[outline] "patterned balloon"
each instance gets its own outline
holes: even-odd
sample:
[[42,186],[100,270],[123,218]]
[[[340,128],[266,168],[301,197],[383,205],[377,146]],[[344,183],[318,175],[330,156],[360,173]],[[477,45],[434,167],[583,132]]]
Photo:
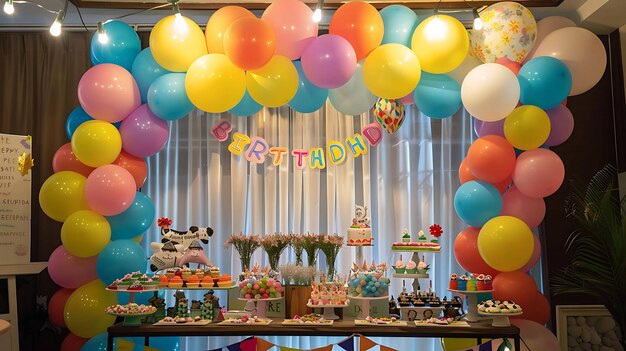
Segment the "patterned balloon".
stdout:
[[403,122],[405,116],[403,104],[399,100],[379,98],[374,107],[374,114],[377,122],[390,134],[395,133],[399,129]]
[[473,30],[471,34],[471,48],[479,59],[486,63],[491,63],[502,57],[507,57],[511,60],[521,63],[533,47],[537,36],[537,25],[534,17],[530,11],[526,7],[514,2],[500,2],[490,6],[480,13],[480,17],[485,25],[481,30]]

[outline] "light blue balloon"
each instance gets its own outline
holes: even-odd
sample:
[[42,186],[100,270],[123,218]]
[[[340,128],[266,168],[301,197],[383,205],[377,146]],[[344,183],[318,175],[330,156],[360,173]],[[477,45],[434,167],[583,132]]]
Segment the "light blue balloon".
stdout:
[[302,113],[311,113],[320,109],[325,103],[328,97],[328,90],[317,86],[310,82],[304,73],[302,66],[301,61],[297,60],[298,61],[292,61],[297,70],[299,78],[299,85],[296,94],[289,103],[289,106],[296,111]]
[[402,5],[392,5],[384,8],[380,12],[384,25],[384,35],[381,44],[394,43],[400,44],[410,48],[413,34],[416,28],[420,24],[421,20],[416,13],[407,7]]
[[107,217],[106,218],[110,225],[111,229],[111,240],[131,239],[142,234],[154,223],[155,217],[155,210],[154,205],[151,199],[141,192],[137,192],[134,201],[128,209],[118,215]]
[[116,279],[122,278],[125,274],[135,271],[145,272],[147,267],[147,259],[145,251],[140,245],[129,239],[118,240],[112,241],[99,253],[96,264],[96,268],[98,276],[104,283],[108,285]]
[[540,56],[529,61],[523,65],[518,75],[518,79],[520,86],[520,100],[523,105],[533,105],[545,110],[556,107],[564,101],[568,96],[572,87],[572,78],[571,73],[567,66],[560,60],[549,56]]
[[426,116],[439,119],[449,117],[458,111],[462,104],[461,95],[461,88],[458,82],[449,76],[444,74],[433,74],[422,71],[420,80],[413,93],[415,104]]
[[189,99],[186,93],[185,86],[185,81],[186,73],[168,73],[155,79],[149,88],[147,96],[147,102],[150,109],[156,116],[164,120],[177,120],[187,115],[193,110],[194,106]]
[[[87,114],[81,106],[78,106],[71,112],[66,121],[66,133],[69,139],[71,140],[73,134],[76,129],[80,125],[85,122],[91,120],[95,119]],[[113,124],[118,130],[121,124],[121,121]]]
[[150,48],[146,48],[139,53],[132,64],[131,73],[136,81],[141,95],[142,103],[146,103],[148,91],[152,83],[159,77],[171,72],[162,67],[156,62],[151,53]]
[[141,42],[135,30],[126,23],[117,20],[114,20],[104,23],[104,30],[109,40],[103,44],[99,40],[99,35],[97,31],[94,34],[91,41],[90,54],[91,60],[94,65],[105,63],[111,63],[121,66],[130,71],[134,60],[141,50]]
[[258,103],[252,98],[247,90],[246,90],[244,95],[240,102],[236,106],[232,108],[229,112],[234,115],[244,117],[249,116],[255,114],[261,110],[264,107]]
[[481,181],[470,181],[461,185],[456,192],[454,199],[454,207],[457,214],[463,222],[471,226],[478,227],[482,227],[486,222],[500,214],[502,207],[502,198],[499,191],[491,184]]

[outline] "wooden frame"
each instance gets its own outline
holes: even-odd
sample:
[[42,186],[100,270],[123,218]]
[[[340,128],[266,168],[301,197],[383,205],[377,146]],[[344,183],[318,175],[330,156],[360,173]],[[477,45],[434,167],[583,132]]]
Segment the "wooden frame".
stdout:
[[610,312],[602,305],[556,305],[556,323],[557,337],[562,351],[568,351],[567,338],[567,318],[570,317],[582,316],[586,317],[591,316],[611,316]]

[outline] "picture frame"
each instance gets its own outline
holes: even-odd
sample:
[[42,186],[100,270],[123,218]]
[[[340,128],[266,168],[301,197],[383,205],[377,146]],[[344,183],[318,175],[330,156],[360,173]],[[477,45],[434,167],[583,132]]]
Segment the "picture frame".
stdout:
[[587,317],[591,316],[604,317],[612,317],[609,311],[602,305],[556,305],[556,327],[557,337],[558,338],[561,351],[568,351],[568,327],[567,318],[570,317],[580,317],[578,316]]

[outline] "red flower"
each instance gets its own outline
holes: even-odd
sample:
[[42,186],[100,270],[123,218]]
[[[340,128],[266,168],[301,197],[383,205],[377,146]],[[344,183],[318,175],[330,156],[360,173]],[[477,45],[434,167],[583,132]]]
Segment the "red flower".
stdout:
[[157,223],[159,227],[163,228],[167,228],[172,224],[172,220],[171,220],[166,217],[162,217],[158,219]]
[[440,225],[436,224],[434,224],[429,227],[431,235],[438,238],[439,237],[443,234],[443,231]]

